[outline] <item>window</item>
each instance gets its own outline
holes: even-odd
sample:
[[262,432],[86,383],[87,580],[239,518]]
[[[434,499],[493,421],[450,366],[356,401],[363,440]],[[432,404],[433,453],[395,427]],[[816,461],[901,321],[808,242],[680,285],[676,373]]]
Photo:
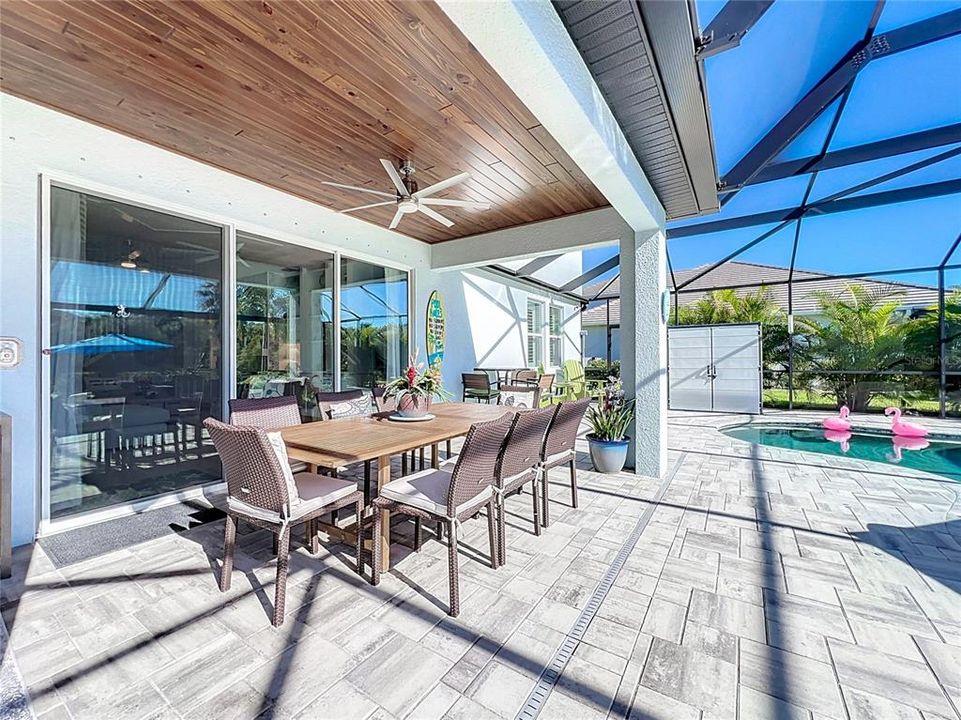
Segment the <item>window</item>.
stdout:
[[406,365],[408,358],[408,295],[409,281],[407,272],[344,257],[341,262],[340,320],[341,354],[341,388],[367,388],[397,377]]
[[538,367],[544,364],[544,340],[543,336],[544,320],[544,303],[528,300],[527,307],[527,343],[528,355],[527,362],[530,367]]
[[563,361],[563,309],[559,306],[551,306],[549,309],[549,364],[553,367],[559,367]]

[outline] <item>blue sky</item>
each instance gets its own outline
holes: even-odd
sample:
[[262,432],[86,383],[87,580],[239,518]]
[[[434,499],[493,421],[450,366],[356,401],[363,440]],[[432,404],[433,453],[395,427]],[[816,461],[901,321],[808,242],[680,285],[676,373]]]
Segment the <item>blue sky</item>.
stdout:
[[[862,36],[874,6],[873,0],[778,0],[743,40],[741,46],[705,61],[719,175],[724,175],[845,53]],[[956,37],[873,61],[859,75],[828,150],[834,150],[961,122],[961,37]],[[797,268],[843,273],[937,265],[961,229],[961,196],[955,195],[803,220]],[[748,187],[716,215],[668,224],[673,227],[799,205],[808,183],[808,176]],[[669,251],[676,270],[714,262],[764,232],[770,225],[669,241]],[[943,147],[819,173],[812,190],[812,201],[950,149]],[[960,7],[961,2],[922,2],[914,0],[888,0],[876,32],[880,33]],[[859,194],[961,178],[961,155],[869,189]],[[789,266],[794,230],[793,224],[737,258],[749,262]],[[778,159],[793,159],[821,152],[836,105],[830,107],[783,151]],[[723,0],[700,0],[697,4],[700,26],[705,27],[724,4]],[[584,267],[591,267],[615,253],[614,247],[584,252]],[[925,284],[936,281],[932,275],[900,278]]]

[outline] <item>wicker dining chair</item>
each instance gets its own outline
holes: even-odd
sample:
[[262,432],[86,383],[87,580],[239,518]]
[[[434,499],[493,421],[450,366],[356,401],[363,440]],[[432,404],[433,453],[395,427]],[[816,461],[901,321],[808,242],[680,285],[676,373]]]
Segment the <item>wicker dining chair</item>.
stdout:
[[557,410],[545,436],[541,457],[542,501],[543,505],[542,520],[545,527],[549,524],[549,470],[565,464],[569,464],[572,502],[572,507],[577,508],[576,452],[575,444],[580,424],[593,398],[589,398],[561,403],[556,406]]
[[[275,396],[277,397],[259,398],[232,399],[228,401],[229,413],[229,424],[237,426],[256,427],[266,430],[274,430],[284,427],[301,424],[302,420],[296,397],[292,396]],[[306,463],[298,461],[289,461],[294,473],[307,471],[308,467]]]
[[521,369],[514,373],[510,384],[520,384],[524,383],[535,384],[538,378],[538,371],[533,369]]
[[[362,519],[363,497],[354,483],[322,475],[307,473],[294,474],[280,462],[287,455],[280,434],[270,437],[263,428],[228,425],[208,417],[204,423],[222,461],[224,478],[227,485],[227,514],[220,588],[224,593],[230,588],[235,546],[237,520],[242,519],[254,525],[271,531],[277,538],[277,565],[273,625],[278,626],[284,622],[286,584],[289,559],[290,529],[293,524],[306,523],[309,527],[317,517],[345,507],[353,506],[359,528]],[[356,566],[358,573],[362,573],[362,533],[358,533],[356,549]],[[310,550],[314,555],[320,550],[317,534],[313,533],[310,540]]]
[[537,392],[535,398],[535,407],[544,407],[553,404],[551,402],[555,378],[555,374],[542,374],[537,379]]
[[494,487],[497,518],[498,566],[506,563],[506,516],[505,501],[507,496],[522,489],[526,484],[531,483],[533,503],[533,527],[535,535],[541,535],[540,504],[538,486],[542,448],[547,430],[554,418],[558,405],[546,408],[522,411],[515,414],[496,465]]
[[493,485],[496,467],[512,419],[508,416],[496,420],[472,425],[453,469],[429,469],[400,478],[384,485],[374,503],[372,575],[371,582],[375,586],[380,582],[382,509],[415,517],[415,552],[421,547],[421,519],[442,523],[447,529],[449,565],[449,616],[456,617],[459,613],[458,527],[463,521],[486,509],[487,513],[491,568],[498,567]]

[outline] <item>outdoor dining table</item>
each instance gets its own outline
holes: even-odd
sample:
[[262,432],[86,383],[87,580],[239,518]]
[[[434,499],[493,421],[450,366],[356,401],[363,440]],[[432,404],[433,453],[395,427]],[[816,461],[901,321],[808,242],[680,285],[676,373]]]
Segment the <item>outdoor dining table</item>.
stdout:
[[[290,458],[307,463],[311,472],[316,472],[318,467],[333,468],[373,460],[377,460],[377,485],[379,489],[391,480],[391,457],[431,445],[432,468],[439,467],[439,444],[448,440],[466,435],[473,423],[494,420],[509,412],[516,412],[512,408],[488,404],[451,402],[432,404],[430,411],[435,417],[429,420],[416,422],[391,420],[389,413],[302,424],[280,429]],[[381,538],[373,539],[382,543],[382,570],[389,570],[389,512],[383,511]],[[326,530],[346,541],[355,540],[341,528],[325,526]],[[352,532],[362,532],[359,527]]]
[[510,379],[512,374],[528,368],[513,366],[511,367],[474,367],[475,372],[483,372],[494,375],[498,387],[503,384],[507,384]]

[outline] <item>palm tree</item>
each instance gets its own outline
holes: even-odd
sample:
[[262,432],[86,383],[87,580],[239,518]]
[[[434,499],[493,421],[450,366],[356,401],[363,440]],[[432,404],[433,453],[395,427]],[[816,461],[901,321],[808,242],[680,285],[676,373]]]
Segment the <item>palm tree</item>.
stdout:
[[880,291],[872,292],[854,283],[837,295],[824,292],[816,293],[820,316],[797,318],[802,355],[817,372],[820,383],[829,389],[839,404],[845,404],[854,411],[865,411],[872,397],[882,391],[883,383],[890,378],[882,374],[872,374],[868,371],[888,371],[904,366],[904,338],[907,325],[901,312],[901,293]]

